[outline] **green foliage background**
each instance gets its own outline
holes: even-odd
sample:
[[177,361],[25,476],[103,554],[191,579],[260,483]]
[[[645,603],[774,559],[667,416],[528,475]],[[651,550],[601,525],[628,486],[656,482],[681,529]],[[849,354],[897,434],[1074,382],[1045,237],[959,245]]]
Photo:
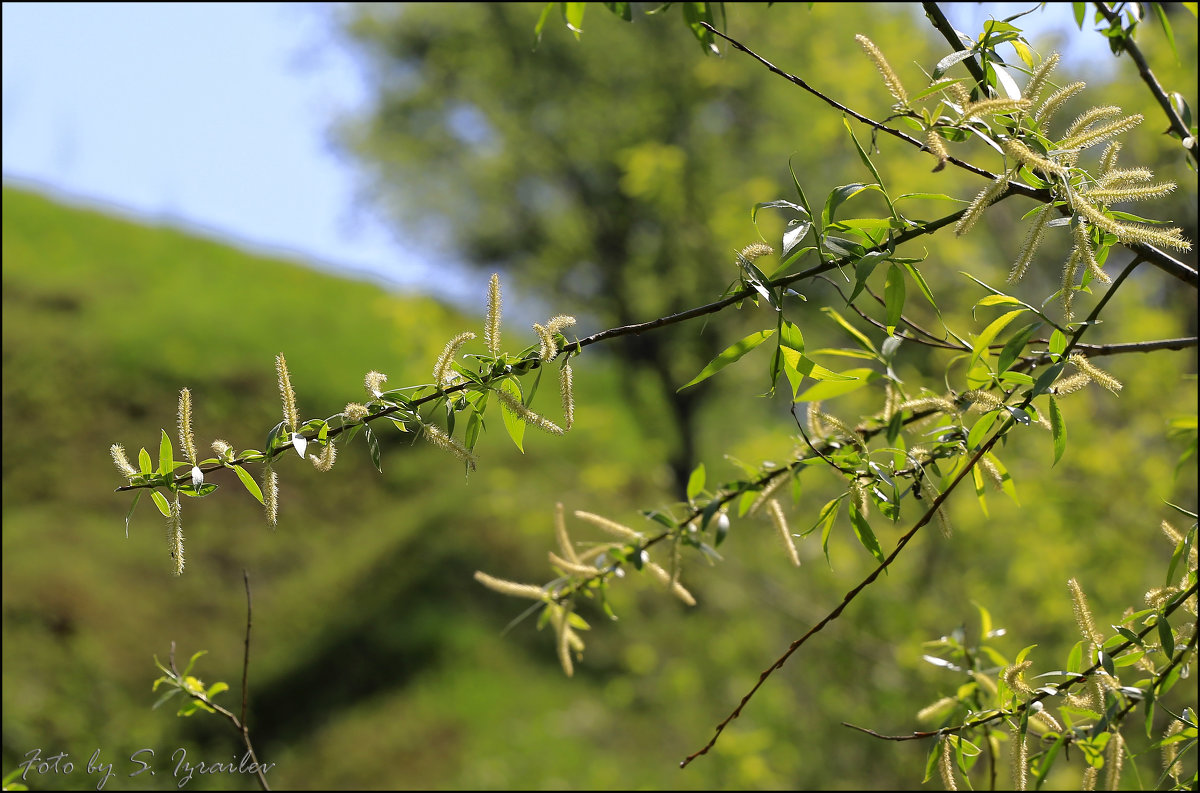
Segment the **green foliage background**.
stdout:
[[[281,465],[282,505],[279,529],[267,529],[259,506],[231,481],[214,498],[187,502],[188,571],[171,577],[158,512],[143,502],[122,537],[127,497],[116,497],[108,444],[154,447],[160,426],[172,433],[178,388],[192,388],[199,442],[222,436],[240,448],[257,446],[279,413],[271,361],[285,351],[304,415],[330,415],[360,395],[362,373],[378,368],[396,385],[424,380],[446,338],[482,322],[418,296],[397,296],[167,229],[148,227],[6,187],[3,196],[3,772],[10,772],[30,749],[70,752],[78,771],[69,778],[27,778],[32,788],[95,786],[79,769],[96,748],[120,773],[138,748],[155,749],[157,777],[113,780],[108,789],[164,787],[178,746],[195,759],[226,761],[242,753],[225,724],[152,710],[153,654],[164,657],[173,639],[182,659],[205,647],[197,675],[232,684],[224,704],[237,702],[244,623],[241,568],[249,569],[255,596],[250,725],[275,787],[831,787],[889,789],[918,786],[927,746],[884,743],[837,726],[842,720],[893,734],[916,728],[915,712],[961,682],[920,661],[921,643],[961,627],[977,632],[975,600],[1010,632],[999,644],[1009,656],[1030,643],[1041,668],[1060,668],[1077,637],[1065,581],[1078,577],[1102,626],[1160,582],[1170,550],[1158,531],[1163,499],[1195,507],[1195,463],[1173,476],[1180,448],[1164,440],[1168,420],[1195,406],[1195,352],[1115,357],[1103,363],[1127,385],[1119,399],[1093,388],[1062,401],[1071,435],[1067,455],[1052,472],[1049,433],[1028,429],[1000,454],[1017,483],[1022,506],[989,492],[989,520],[966,492],[950,501],[955,534],[918,536],[897,567],[770,682],[709,756],[681,773],[676,762],[695,749],[784,647],[830,609],[872,565],[843,522],[831,542],[832,571],[813,542],[800,543],[804,567],[790,568],[766,519],[735,522],[717,568],[691,561],[683,578],[700,603],[689,611],[638,575],[613,588],[618,623],[584,612],[595,627],[574,680],[563,679],[548,636],[528,621],[500,634],[522,607],[473,583],[476,568],[517,580],[544,581],[555,501],[634,523],[637,512],[677,498],[667,461],[671,442],[640,416],[666,413],[655,390],[635,394],[618,358],[589,351],[576,362],[577,426],[563,439],[528,434],[522,457],[495,426],[481,444],[481,467],[466,483],[454,458],[387,431],[381,477],[356,439],[326,476],[294,463]],[[748,206],[785,195],[787,154],[798,150],[797,170],[821,188],[861,178],[839,118],[733,54],[721,62],[693,51],[692,68],[720,84],[760,86],[772,129],[750,145],[711,152],[742,179],[726,181],[711,211],[712,244],[690,255],[719,264],[754,236]],[[907,78],[941,50],[912,34],[912,18],[819,6],[796,9],[781,4],[729,29],[793,72],[817,76],[845,103],[880,117],[889,100],[851,37],[868,32]],[[789,454],[795,441],[785,402],[763,400],[762,355],[709,380],[697,447],[713,481],[738,475],[722,452],[752,463]],[[979,297],[956,270],[999,284],[1015,251],[1013,225],[1023,209],[1004,205],[984,216],[988,229],[939,243],[932,281],[947,314]],[[1195,300],[1147,269],[1126,287],[1106,318],[1114,340],[1151,339],[1195,333]],[[1195,181],[1147,131],[1158,124],[1139,84],[1130,77],[1104,88],[1105,101],[1152,118],[1123,155],[1180,182],[1179,202],[1161,210],[1181,221],[1195,216]],[[930,159],[880,142],[885,178],[970,197],[980,186],[952,173],[929,175]],[[597,9],[576,52],[590,58],[658,23],[621,28]],[[792,512],[794,531],[836,491],[809,476]],[[811,346],[848,344],[814,309],[837,296],[814,289]],[[1165,58],[1154,66],[1171,86],[1193,97],[1195,75]],[[697,344],[709,356],[738,336],[710,329]],[[1055,770],[1051,786],[1075,785],[1081,768],[1078,759]],[[539,293],[556,311],[587,312],[552,289]],[[1176,26],[1183,63],[1194,63],[1195,35]],[[667,20],[674,48],[695,47],[678,20]],[[241,786],[247,779],[195,779],[195,789]],[[922,378],[923,357],[914,351],[900,375]],[[826,407],[847,418],[857,407],[849,396]],[[509,323],[505,338],[530,343],[534,336]],[[713,298],[734,274],[706,285]],[[441,17],[475,25],[470,12]]]

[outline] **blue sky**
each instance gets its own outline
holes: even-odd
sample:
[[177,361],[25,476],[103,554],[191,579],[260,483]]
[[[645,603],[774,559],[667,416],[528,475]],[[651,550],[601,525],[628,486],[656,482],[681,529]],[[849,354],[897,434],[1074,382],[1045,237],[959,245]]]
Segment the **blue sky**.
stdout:
[[[3,172],[6,180],[50,188],[65,196],[121,210],[140,219],[169,221],[264,250],[367,273],[395,288],[430,288],[453,298],[461,291],[456,284],[433,280],[434,269],[409,253],[354,200],[355,181],[350,164],[337,157],[328,142],[331,120],[365,102],[365,87],[351,56],[333,40],[329,7],[286,4],[5,4],[3,8]],[[482,293],[483,281],[469,293]]]
[[[3,5],[3,171],[5,180],[35,185],[80,202],[102,205],[148,221],[169,221],[261,251],[280,253],[377,280],[396,289],[417,289],[473,304],[484,289],[486,276],[423,260],[355,201],[355,177],[350,163],[339,158],[328,143],[332,119],[366,103],[366,87],[352,56],[335,40],[331,6],[275,3],[203,4],[7,4]],[[945,4],[957,27],[974,33],[988,15],[1006,16],[1029,5]],[[1051,4],[1050,10],[1025,17],[1020,23],[1069,24],[1070,4]],[[1111,59],[1097,35],[1097,54]]]

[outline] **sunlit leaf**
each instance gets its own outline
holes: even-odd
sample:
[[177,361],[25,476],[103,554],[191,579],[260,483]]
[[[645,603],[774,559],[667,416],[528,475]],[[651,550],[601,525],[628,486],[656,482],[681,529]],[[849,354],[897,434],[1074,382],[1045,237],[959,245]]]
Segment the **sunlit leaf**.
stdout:
[[710,377],[729,365],[735,362],[774,334],[774,329],[768,329],[750,334],[724,350],[717,356],[693,379],[677,390],[681,391]]

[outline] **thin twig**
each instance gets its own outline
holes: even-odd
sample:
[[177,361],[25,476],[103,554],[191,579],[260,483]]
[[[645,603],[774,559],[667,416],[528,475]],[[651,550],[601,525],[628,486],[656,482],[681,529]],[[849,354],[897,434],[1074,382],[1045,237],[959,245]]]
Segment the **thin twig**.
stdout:
[[[1140,49],[1131,36],[1122,36],[1121,40],[1123,49],[1128,53],[1138,68],[1139,74],[1147,85],[1155,100],[1163,110],[1173,131],[1178,134],[1181,141],[1191,140],[1190,144],[1184,144],[1184,148],[1191,156],[1194,165],[1198,160],[1198,142],[1182,119],[1154,74]],[[1119,14],[1111,10],[1105,2],[1095,2],[1094,4],[1111,26],[1122,27]]]
[[[941,34],[955,51],[962,51],[966,49],[961,39],[938,5],[933,2],[922,2],[922,6],[933,27]],[[974,56],[964,59],[963,64],[979,87],[983,97],[987,99],[987,82],[986,75]]]
[[[269,791],[270,787],[266,779],[263,764],[259,762],[250,738],[249,729],[246,723],[249,656],[252,608],[250,584],[247,570],[243,570],[247,602],[247,614],[245,644],[243,664],[241,718],[212,700],[202,691],[198,692],[185,685],[180,686],[190,697],[210,708],[228,720],[240,734],[255,772],[260,788],[265,791]],[[169,657],[169,667],[172,675],[182,683],[182,677],[177,670],[175,662],[175,642],[172,640]]]
[[685,758],[679,765],[682,769],[698,757],[708,753],[728,724],[737,717],[770,675],[784,665],[794,652],[831,622],[839,617],[846,607],[890,565],[916,533],[930,521],[944,502],[962,480],[1016,421],[1010,416],[1005,424],[976,452],[963,469],[933,502],[918,522],[900,538],[894,550],[863,580],[843,596],[842,602],[800,638],[792,642],[788,648],[774,663],[761,673],[758,680],[737,706],[716,728],[713,736],[704,747]]
[[[890,555],[865,578],[844,596],[842,602],[805,634],[793,642],[773,664],[761,673],[759,679],[731,713],[717,726],[714,734],[705,746],[681,761],[681,769],[696,758],[707,753],[715,743],[726,726],[737,717],[769,676],[784,665],[793,653],[828,624],[839,617],[844,609],[891,564],[915,534],[932,519],[949,495],[980,460],[1016,423],[1015,412],[1029,405],[1035,396],[1032,389],[1020,405],[1011,413],[1001,427],[982,445],[948,486],[938,495],[919,521],[900,538]],[[1131,261],[1118,276],[1087,318],[1073,334],[1060,358],[1064,361],[1078,343],[1080,338],[1092,327],[1103,308],[1142,260],[1138,257]]]
[[[735,48],[751,56],[771,71],[861,122],[901,140],[918,149],[924,149],[924,143],[850,109],[813,88],[800,78],[782,70],[741,43],[702,21],[701,25],[714,34],[726,40]],[[1200,285],[1200,276],[1195,269],[1151,245],[1140,243],[1122,243],[1128,248],[1158,268],[1195,288]],[[1009,181],[1006,195],[1017,194],[1046,203],[1052,199],[1049,190],[1036,189],[1020,183]],[[995,180],[997,175],[949,155],[946,161],[962,169],[990,180]],[[1065,206],[1059,209],[1065,214],[1070,212]]]
[[[585,347],[615,338],[642,333],[714,313],[757,294],[752,288],[745,288],[713,302],[647,322],[630,324],[601,331],[566,345],[556,356],[576,353]],[[465,381],[456,385],[436,391],[426,396],[387,408],[364,418],[360,423],[364,424],[390,416],[398,412],[412,410],[428,403],[465,390],[478,384],[472,381]],[[767,282],[766,287],[780,288],[850,264],[849,256],[823,262],[797,274],[781,277]],[[894,236],[890,244],[897,245],[934,232],[957,221],[966,210],[962,210],[918,226]],[[240,458],[199,467],[204,474],[230,466],[264,461],[263,458]],[[116,492],[162,487],[161,483],[125,484],[116,488]],[[327,439],[332,440],[358,424],[345,424],[327,431]],[[270,451],[269,458],[274,459],[295,445],[289,441]],[[175,477],[175,485],[191,483],[191,473],[184,473]],[[528,360],[529,369],[539,368],[547,363],[539,360]],[[487,375],[481,379],[486,384],[508,375]],[[1013,191],[1007,191],[995,200],[1000,201],[1018,193]],[[888,244],[881,244],[867,250],[871,252],[884,250]]]
[[[981,719],[953,727],[948,727],[930,731],[917,731],[903,735],[890,735],[845,722],[844,726],[883,740],[894,741],[920,740],[958,733],[986,725],[1003,718],[1018,716],[1033,705],[1050,697],[1064,693],[1073,686],[1085,681],[1103,667],[1097,660],[1091,667],[1052,687],[1047,686],[1039,689],[1037,694],[1010,712],[999,711]],[[1137,641],[1128,639],[1105,653],[1111,658],[1118,657],[1121,653],[1137,644],[1149,634],[1158,630],[1158,623],[1152,623],[1137,634]],[[1197,634],[1193,634],[1186,647],[1174,656],[1168,666],[1159,672],[1159,679],[1164,678],[1167,673],[1181,662],[1186,653],[1195,650]],[[1200,584],[1194,584],[1163,612],[1163,617],[1169,616],[1190,597],[1195,595]]]

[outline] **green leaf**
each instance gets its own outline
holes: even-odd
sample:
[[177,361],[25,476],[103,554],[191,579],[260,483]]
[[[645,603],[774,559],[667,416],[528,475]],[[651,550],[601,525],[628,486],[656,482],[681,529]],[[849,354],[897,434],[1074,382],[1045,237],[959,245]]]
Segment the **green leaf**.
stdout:
[[836,214],[838,208],[849,199],[868,189],[882,191],[878,184],[852,183],[836,187],[829,194],[821,216],[822,228],[828,228]]
[[729,365],[735,362],[774,334],[774,329],[768,329],[750,334],[726,349],[717,356],[692,380],[677,390],[681,391],[710,377]]
[[879,186],[879,190],[883,196],[888,206],[893,218],[899,219],[892,201],[883,187],[883,180],[867,154],[859,143],[854,133],[848,117],[843,114],[843,123],[859,155],[861,160],[872,175]]
[[917,268],[912,263],[904,262],[901,264],[908,273],[937,314],[940,318],[941,313],[930,288]]
[[976,303],[976,307],[1009,304],[1014,304],[1019,305],[1023,303],[1018,298],[1008,295],[997,295],[993,294],[983,298]]
[[649,519],[659,523],[671,529],[677,528],[679,524],[676,520],[667,513],[657,510],[641,510],[643,516]]
[[1157,2],[1149,4],[1154,11],[1162,27],[1167,38],[1168,42],[1177,62],[1179,61],[1179,57],[1171,24],[1163,7],[1163,3]]
[[[834,309],[828,307],[824,307],[820,310],[831,318],[855,338],[864,349],[877,356],[878,351],[870,340],[860,331],[853,326]],[[804,352],[803,347],[796,347],[799,351]]]
[[888,271],[885,284],[885,302],[887,334],[893,335],[897,326],[901,319],[905,301],[905,285],[903,272],[899,266],[892,264]]
[[983,514],[985,518],[990,517],[989,511],[987,506],[983,475],[978,464],[971,469],[973,482],[978,500]]
[[371,459],[378,472],[382,474],[382,470],[380,460],[380,448],[377,436],[371,429],[369,425],[362,424],[364,435],[367,442]]
[[1057,463],[1061,458],[1065,450],[1067,439],[1067,434],[1064,420],[1060,409],[1054,397],[1049,396],[1049,409],[1054,448],[1054,460],[1052,465]]
[[583,19],[587,4],[582,2],[562,2],[562,15],[567,27],[574,35],[577,40],[579,40],[583,31],[582,27]]
[[[508,406],[502,399],[500,403],[504,425],[509,436],[519,450],[523,453],[523,438],[526,426],[526,422],[512,410]],[[519,384],[510,378],[506,378],[500,382],[500,389],[509,394],[518,402],[522,402],[522,396]]]
[[627,2],[606,2],[602,4],[615,15],[627,22],[632,22],[632,10],[631,3]]
[[162,430],[162,436],[160,441],[159,460],[159,467],[157,473],[161,475],[169,475],[173,473],[174,469],[173,453],[171,441],[165,430]]
[[1024,312],[1024,308],[1006,313],[988,325],[974,341],[972,352],[968,365],[968,371],[972,369],[983,353],[995,338],[1011,321]]
[[788,347],[780,347],[781,351],[784,357],[785,367],[790,367],[800,374],[818,380],[849,381],[859,379],[852,376],[836,373],[821,366],[799,352]]
[[1030,324],[1024,327],[1008,340],[1000,353],[997,365],[997,371],[1003,373],[1017,360],[1030,338],[1041,328],[1043,323],[1039,321]]
[[127,540],[129,535],[129,527],[133,512],[140,500],[143,491],[138,490],[135,495],[126,516],[125,523],[126,530],[125,535]]
[[231,466],[239,478],[245,488],[261,505],[265,502],[259,485],[249,472],[239,465],[233,465]]
[[1019,505],[1019,500],[1014,483],[1007,469],[993,453],[987,452],[984,457],[990,461],[1000,475],[1001,480],[1000,485],[1001,491],[1010,497],[1013,501]]
[[823,401],[847,394],[859,389],[882,376],[879,372],[868,368],[856,368],[844,371],[843,376],[857,378],[851,381],[843,381],[825,380],[814,385],[795,398],[795,402]]
[[1067,340],[1064,334],[1057,329],[1052,332],[1048,346],[1048,351],[1052,354],[1056,356],[1060,355],[1066,348],[1067,344]]
[[151,492],[151,496],[163,517],[170,517],[170,506],[165,496],[157,490]]
[[931,76],[935,80],[941,78],[949,68],[958,63],[971,57],[976,53],[971,49],[965,49],[954,52],[942,59],[936,64]]
[[1174,654],[1174,636],[1172,631],[1166,618],[1159,614],[1156,626],[1160,642],[1164,653],[1169,657]]
[[967,443],[967,447],[972,450],[977,449],[981,446],[987,434],[999,416],[999,410],[986,413],[977,421],[968,434]]
[[692,501],[704,488],[706,476],[705,466],[702,461],[691,473],[688,480],[686,490],[688,500]]
[[826,503],[819,514],[817,521],[804,535],[806,536],[817,528],[822,526],[822,532],[821,536],[822,548],[828,564],[832,570],[828,547],[829,538],[842,501],[845,496],[839,496]]
[[849,514],[854,531],[860,542],[881,564],[885,559],[877,539],[864,516],[860,512],[854,501],[850,499],[849,508]]
[[138,457],[140,472],[144,475],[150,475],[153,471],[151,457],[144,447],[140,449]]
[[714,39],[713,34],[699,23],[705,22],[713,26],[714,20],[710,3],[696,3],[688,2],[682,4],[684,17],[696,38],[707,53],[720,55]]

